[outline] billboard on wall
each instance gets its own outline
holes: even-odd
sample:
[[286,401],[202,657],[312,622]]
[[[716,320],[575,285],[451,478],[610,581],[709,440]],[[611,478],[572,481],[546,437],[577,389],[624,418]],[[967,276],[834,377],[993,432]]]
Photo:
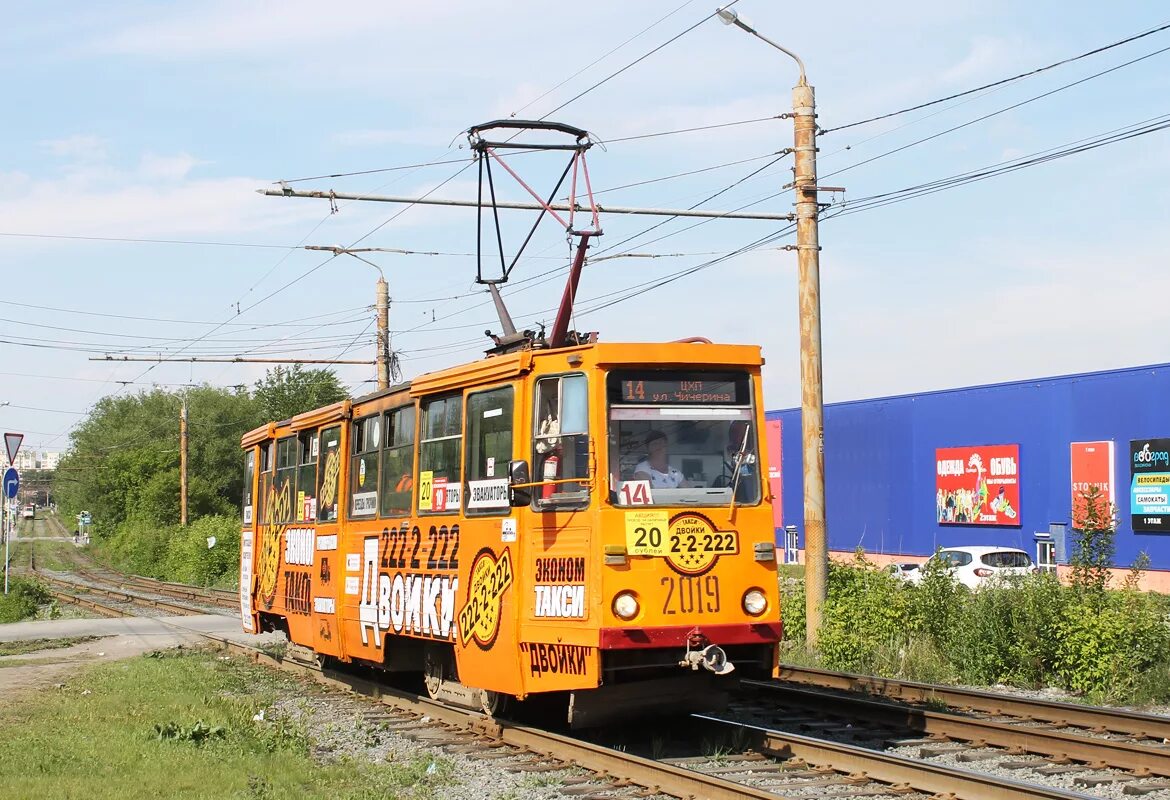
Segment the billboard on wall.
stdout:
[[781,472],[782,456],[782,432],[781,423],[779,419],[765,421],[765,432],[768,456],[768,481],[770,492],[772,496],[772,507],[774,528],[779,529],[783,527],[782,480]]
[[1135,440],[1130,441],[1130,508],[1132,529],[1136,532],[1165,533],[1170,531],[1170,438]]
[[956,524],[1000,526],[1018,526],[1020,506],[1019,487],[1019,445],[1011,444],[942,448],[936,449],[936,519],[941,524]]
[[1116,501],[1114,470],[1115,464],[1114,441],[1097,441],[1095,442],[1074,442],[1070,444],[1071,490],[1072,525],[1079,528],[1084,518],[1086,509],[1085,493],[1094,488],[1099,489],[1101,501],[1105,503],[1107,518]]

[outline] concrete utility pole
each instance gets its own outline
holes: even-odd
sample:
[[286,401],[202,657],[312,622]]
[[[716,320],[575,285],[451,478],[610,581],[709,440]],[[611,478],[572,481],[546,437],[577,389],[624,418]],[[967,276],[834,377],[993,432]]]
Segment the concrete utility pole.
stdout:
[[377,350],[376,354],[377,372],[377,389],[382,390],[389,388],[389,344],[388,311],[389,304],[388,291],[388,285],[383,276],[380,275],[377,285],[377,299],[376,303],[377,315],[377,338],[376,342]]
[[188,413],[186,399],[184,398],[182,402],[180,417],[180,524],[185,527],[188,521]]
[[818,192],[816,166],[816,120],[814,88],[808,84],[802,60],[794,53],[762,35],[730,9],[724,7],[716,12],[724,24],[733,24],[783,52],[797,62],[800,72],[799,81],[793,89],[794,151],[794,186],[796,197],[797,255],[798,259],[801,374],[801,401],[806,601],[806,639],[809,645],[816,646],[827,582],[827,543],[825,519],[822,362],[821,353],[818,208]]
[[371,247],[367,248],[348,248],[337,246],[303,246],[306,250],[331,252],[335,255],[349,255],[377,269],[379,273],[376,295],[377,332],[376,341],[376,374],[378,390],[389,389],[389,344],[388,311],[389,306],[388,287],[383,271],[379,265],[357,254],[360,253],[374,252],[403,253],[407,252],[400,249]]

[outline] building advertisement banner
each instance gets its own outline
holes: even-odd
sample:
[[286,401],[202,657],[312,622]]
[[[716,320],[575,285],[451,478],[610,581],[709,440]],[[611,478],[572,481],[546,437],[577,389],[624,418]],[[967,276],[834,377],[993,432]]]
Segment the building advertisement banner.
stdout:
[[1086,509],[1085,493],[1094,488],[1099,489],[1101,501],[1105,504],[1105,514],[1107,518],[1116,501],[1114,473],[1115,463],[1114,441],[1097,441],[1095,442],[1074,442],[1070,444],[1071,494],[1072,524],[1077,528],[1082,527]]
[[1130,441],[1130,472],[1131,476],[1130,507],[1132,529],[1136,532],[1159,533],[1170,533],[1170,438],[1136,440]]
[[1019,488],[1019,444],[942,448],[936,449],[936,516],[939,524],[955,524],[1001,526],[1018,526],[1020,505]]
[[768,457],[768,473],[767,477],[772,498],[772,510],[775,530],[783,528],[782,481],[781,469],[782,459],[782,436],[781,419],[765,421],[765,432]]

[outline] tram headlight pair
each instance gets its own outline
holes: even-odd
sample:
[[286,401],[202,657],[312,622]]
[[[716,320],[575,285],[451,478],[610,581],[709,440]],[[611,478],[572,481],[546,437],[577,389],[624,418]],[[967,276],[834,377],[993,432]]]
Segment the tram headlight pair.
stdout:
[[768,604],[766,596],[762,590],[753,588],[744,593],[742,604],[744,611],[750,615],[754,616],[758,616],[764,613],[767,609]]
[[623,620],[630,620],[637,616],[639,609],[639,604],[634,593],[629,591],[623,591],[615,596],[612,606],[614,614],[619,618]]

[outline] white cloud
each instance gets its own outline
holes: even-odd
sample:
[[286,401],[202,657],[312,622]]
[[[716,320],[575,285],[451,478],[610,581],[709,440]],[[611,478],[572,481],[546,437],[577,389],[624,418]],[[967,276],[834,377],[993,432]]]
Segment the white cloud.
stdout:
[[54,156],[60,158],[84,161],[100,161],[105,159],[107,154],[105,141],[96,136],[90,135],[75,134],[64,138],[44,140],[39,143],[42,149]]
[[323,208],[280,206],[275,200],[257,195],[254,189],[265,184],[261,179],[238,176],[191,178],[187,175],[198,160],[187,154],[168,156],[146,153],[135,168],[123,171],[107,164],[70,164],[60,177],[35,177],[19,172],[0,173],[0,215],[7,230],[35,234],[102,235],[141,237],[184,234],[204,236],[227,232],[243,233],[321,215]]
[[967,54],[958,62],[941,72],[938,77],[938,84],[943,85],[972,83],[993,74],[998,76],[1010,65],[1014,63],[1023,49],[1019,41],[998,37],[977,37],[973,41]]
[[452,11],[434,3],[390,3],[373,0],[353,0],[324,4],[311,0],[282,0],[255,3],[220,2],[193,5],[184,10],[131,24],[95,42],[91,47],[98,52],[180,59],[227,53],[267,58],[275,51],[286,53],[289,59],[297,59],[296,48],[308,45],[317,46],[358,34],[376,32],[389,33],[408,30],[427,20],[438,23]]

